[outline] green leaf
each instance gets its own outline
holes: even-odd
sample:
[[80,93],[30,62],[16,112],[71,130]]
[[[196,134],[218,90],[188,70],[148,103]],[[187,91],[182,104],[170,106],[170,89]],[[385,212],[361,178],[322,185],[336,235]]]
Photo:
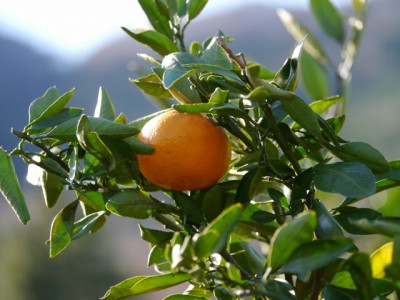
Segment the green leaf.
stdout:
[[186,224],[193,224],[199,226],[205,222],[205,218],[201,209],[200,203],[195,201],[188,195],[182,192],[178,191],[172,191],[172,197],[178,206],[181,210],[181,217],[185,225]]
[[50,208],[54,206],[59,198],[64,187],[64,185],[57,176],[44,170],[43,169],[41,181],[42,190],[44,197],[45,202],[47,207]]
[[76,200],[68,205],[59,212],[55,217],[51,225],[50,240],[50,257],[53,258],[56,256],[68,246],[72,239],[73,227],[75,216],[76,210],[80,201]]
[[57,98],[53,98],[59,93],[55,91],[49,92],[49,91],[41,98],[37,99],[31,103],[29,110],[30,114],[29,120],[30,119],[28,127],[36,123],[55,116],[63,110],[67,104],[71,99],[74,93],[74,89],[73,89]]
[[330,94],[330,88],[328,75],[323,65],[320,60],[316,59],[306,51],[302,51],[300,58],[300,69],[302,81],[305,88],[309,95],[314,99],[322,99],[328,97]]
[[14,165],[10,156],[0,146],[0,191],[11,207],[21,222],[25,225],[30,219],[30,215],[28,209],[26,205],[25,199],[18,181]]
[[184,64],[188,63],[199,62],[199,58],[195,56],[188,53],[182,52],[178,53],[172,53],[164,58],[162,62],[162,67],[166,70],[161,74],[160,69],[153,68],[153,71],[159,76],[161,75],[162,80],[164,87],[168,89],[169,91],[179,102],[188,104],[191,103],[201,103],[202,101],[199,94],[196,90],[192,89],[192,85],[187,79],[197,71],[190,68],[187,68]]
[[293,294],[293,286],[288,283],[288,282],[280,280],[281,279],[275,279],[273,280],[268,280],[265,285],[265,292],[270,298],[268,299],[281,300],[295,300],[296,298]]
[[208,0],[188,0],[187,2],[188,20],[191,21],[197,16],[198,16],[205,6],[207,4]]
[[104,216],[106,212],[104,211],[98,211],[100,212],[95,212],[84,217],[78,221],[73,224],[73,229],[71,238],[72,240],[80,238],[89,233],[96,224],[100,218]]
[[266,101],[269,97],[277,97],[281,98],[290,99],[294,96],[293,92],[284,90],[271,84],[267,82],[263,82],[263,85],[257,87],[249,93],[246,97],[248,99],[254,101],[261,102],[261,103]]
[[156,31],[166,36],[170,40],[172,40],[173,34],[172,29],[170,26],[168,15],[163,14],[159,7],[154,0],[138,0],[139,3],[141,7],[142,8],[151,24]]
[[31,123],[38,119],[46,109],[48,109],[51,104],[57,99],[59,98],[59,94],[57,89],[55,88],[57,87],[51,87],[46,91],[44,95],[36,99],[30,104],[29,109],[29,123]]
[[331,97],[314,101],[310,104],[310,108],[317,114],[320,115],[324,113],[331,107],[340,101],[341,101],[344,99],[340,96],[335,96]]
[[224,81],[225,80],[229,81],[238,85],[238,86],[245,87],[245,82],[234,72],[229,69],[224,68],[216,65],[208,64],[189,63],[185,63],[184,66],[191,69],[191,68],[208,73],[214,74],[217,75],[224,77]]
[[168,37],[161,33],[151,30],[146,30],[139,33],[135,33],[131,31],[124,27],[122,28],[125,32],[137,41],[146,45],[156,52],[160,54],[161,56],[165,56],[171,53],[179,51],[177,47]]
[[359,219],[349,219],[350,224],[370,233],[371,234],[379,234],[391,237],[393,237],[400,234],[400,217],[379,217],[375,219],[365,219],[367,218]]
[[312,209],[316,211],[317,215],[317,222],[316,233],[318,237],[325,238],[329,238],[337,236],[342,236],[343,234],[341,227],[333,217],[326,207],[322,201],[316,200],[313,199],[312,204]]
[[151,216],[153,211],[159,206],[161,208],[162,204],[155,203],[150,196],[150,195],[137,189],[130,190],[126,190],[119,193],[110,198],[106,204],[106,208],[111,212],[119,216],[136,218],[137,219],[145,219]]
[[349,271],[356,287],[358,295],[359,295],[358,299],[373,299],[375,295],[372,286],[372,275],[370,262],[369,257],[366,253],[357,252],[352,255],[345,263],[343,269]]
[[282,106],[292,119],[314,136],[319,139],[322,139],[320,128],[317,116],[307,104],[307,103],[297,96],[292,97],[294,98],[289,99],[285,99],[281,98]]
[[294,219],[283,225],[276,231],[271,240],[271,249],[268,258],[268,265],[272,270],[276,270],[284,264],[296,249],[303,244],[312,240],[313,238],[313,234],[317,224],[317,218],[315,212],[311,211],[299,215]]
[[167,108],[169,109],[160,110],[156,112],[134,120],[129,123],[129,125],[139,131],[142,129],[145,124],[153,118],[159,115],[169,111],[173,109],[171,108]]
[[[291,14],[291,13],[284,9],[278,9],[277,12],[280,19],[288,31],[296,40],[298,42],[304,41],[304,49],[313,57],[323,63],[328,62],[327,57],[323,49],[315,37],[311,33],[309,29],[307,28]],[[307,38],[304,40],[306,36]]]
[[161,82],[156,74],[153,73],[151,74],[141,78],[135,79],[130,79],[131,82],[137,86],[145,93],[151,96],[152,96],[160,98],[171,98],[173,97],[170,92],[166,89],[164,87],[163,83]]
[[213,253],[216,253],[224,249],[229,238],[231,233],[239,220],[243,210],[242,204],[235,204],[224,210],[216,219],[215,219],[199,234],[194,237],[195,241],[194,246],[195,252],[198,258],[202,259],[207,257]]
[[174,235],[173,232],[169,232],[163,231],[147,228],[141,225],[139,225],[140,232],[141,234],[141,238],[146,241],[153,245],[159,244],[167,241],[172,239],[173,235]]
[[383,215],[375,210],[368,208],[361,207],[361,208],[354,207],[348,206],[342,206],[344,207],[339,207],[334,210],[339,213],[334,216],[335,218],[343,228],[343,229],[352,234],[360,235],[371,234],[370,232],[362,229],[358,226],[352,224],[354,221],[362,219],[374,220]]
[[339,258],[340,256],[354,247],[353,243],[350,239],[343,237],[337,237],[335,238],[316,240],[304,243],[297,247],[280,269],[281,272],[286,273],[296,273],[302,280],[306,281],[311,272],[312,271],[327,265]]
[[366,197],[371,195],[376,191],[375,178],[370,169],[364,164],[356,162],[340,162],[338,163],[323,165],[317,165],[314,169],[314,181],[317,188],[323,191],[333,193],[339,193],[348,197]]
[[362,163],[366,165],[375,173],[382,173],[390,171],[390,165],[382,154],[376,149],[370,145],[366,143],[362,142],[350,142],[345,144],[339,149],[329,149],[336,156],[344,161],[357,161]]
[[211,42],[203,52],[201,56],[201,60],[206,64],[210,65],[214,65],[227,69],[232,69],[232,63],[228,57],[227,56],[225,52],[218,43],[217,40],[220,37],[214,37]]
[[333,5],[330,0],[310,0],[311,9],[316,19],[320,26],[328,35],[336,40],[341,43],[343,43],[345,38],[344,26],[343,25],[342,17],[338,11]]
[[141,295],[147,293],[158,291],[180,284],[189,280],[193,277],[189,274],[183,273],[170,273],[166,274],[151,276],[142,276],[134,277],[127,279],[116,285],[111,287],[101,299],[108,300],[122,299],[127,297]]
[[[87,116],[87,118],[92,126],[92,130],[100,136],[111,136],[119,138],[125,138],[135,135],[140,132],[138,129],[126,124],[122,124],[116,123],[106,119]],[[81,118],[73,118],[57,126],[53,129],[47,133],[40,135],[33,136],[36,139],[47,138],[51,138],[58,139],[62,142],[72,141],[76,140],[76,135],[78,123]]]
[[70,119],[76,118],[80,116],[83,112],[83,108],[63,108],[62,111],[52,117],[43,120],[35,123],[32,126],[29,130],[30,134],[33,135],[43,131],[43,129],[53,127],[69,120]]
[[78,193],[78,199],[85,204],[89,206],[98,211],[102,211],[105,210],[106,196],[106,194],[101,192],[95,191],[86,191],[82,193]]
[[109,95],[106,90],[102,87],[100,87],[96,106],[95,110],[94,117],[99,117],[113,121],[115,118],[115,111],[114,106]]
[[95,157],[106,166],[107,169],[110,170],[114,168],[116,164],[116,162],[113,155],[101,139],[97,133],[98,132],[93,132],[93,127],[86,115],[82,115],[78,123],[77,128],[77,139],[81,147]]
[[166,297],[162,299],[165,300],[206,300],[210,298],[206,298],[198,296],[186,295],[179,294],[175,294]]

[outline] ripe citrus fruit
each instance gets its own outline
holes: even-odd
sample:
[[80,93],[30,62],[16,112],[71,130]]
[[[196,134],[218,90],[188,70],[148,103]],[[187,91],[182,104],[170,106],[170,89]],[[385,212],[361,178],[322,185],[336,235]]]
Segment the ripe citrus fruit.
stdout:
[[227,172],[231,158],[231,152],[228,138],[223,128],[215,125],[212,121],[202,114],[180,113],[174,110],[170,110],[155,117],[145,124],[138,136],[139,140],[152,146],[154,150],[153,154],[143,155],[138,155],[139,168],[144,177],[150,181],[158,185],[169,189],[178,190],[194,190],[207,188],[218,182]]

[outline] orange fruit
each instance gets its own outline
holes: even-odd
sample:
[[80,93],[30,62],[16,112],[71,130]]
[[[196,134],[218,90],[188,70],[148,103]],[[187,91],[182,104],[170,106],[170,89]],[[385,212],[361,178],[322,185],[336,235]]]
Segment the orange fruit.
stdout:
[[162,187],[175,190],[194,190],[207,188],[218,182],[226,173],[229,167],[231,156],[231,151],[228,136],[222,127],[216,125],[203,114],[181,113],[174,110],[170,110],[155,117],[145,124],[138,136],[139,140],[153,147],[155,151],[151,154],[145,155],[138,155],[139,168],[143,176],[150,181]]

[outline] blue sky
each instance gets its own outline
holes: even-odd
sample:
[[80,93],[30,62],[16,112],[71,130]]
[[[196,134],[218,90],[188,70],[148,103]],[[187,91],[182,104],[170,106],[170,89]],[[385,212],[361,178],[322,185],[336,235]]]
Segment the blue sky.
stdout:
[[[13,37],[18,40],[23,40],[40,52],[54,56],[63,57],[72,61],[84,59],[99,47],[112,40],[125,35],[119,27],[124,26],[130,28],[147,27],[146,19],[136,0],[117,0],[113,1],[107,0],[1,0],[0,5],[0,34]],[[308,0],[210,0],[201,17],[219,13],[228,6],[231,9],[251,2],[256,3],[269,4],[276,7],[300,7],[307,8]],[[332,0],[336,4],[351,3],[352,0]]]

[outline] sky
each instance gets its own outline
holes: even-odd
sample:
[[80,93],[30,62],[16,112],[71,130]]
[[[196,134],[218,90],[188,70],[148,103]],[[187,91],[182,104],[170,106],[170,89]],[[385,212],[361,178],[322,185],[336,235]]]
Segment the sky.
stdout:
[[[27,43],[39,52],[64,59],[71,62],[83,60],[103,45],[126,34],[119,28],[123,26],[131,29],[149,27],[144,14],[136,0],[4,0],[0,0],[0,35],[4,35]],[[220,13],[227,7],[231,9],[251,2],[255,3],[270,4],[276,7],[284,7],[288,8],[299,7],[307,8],[308,0],[210,0],[200,17],[206,17],[210,15]],[[348,3],[352,0],[332,0],[336,4]]]

